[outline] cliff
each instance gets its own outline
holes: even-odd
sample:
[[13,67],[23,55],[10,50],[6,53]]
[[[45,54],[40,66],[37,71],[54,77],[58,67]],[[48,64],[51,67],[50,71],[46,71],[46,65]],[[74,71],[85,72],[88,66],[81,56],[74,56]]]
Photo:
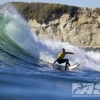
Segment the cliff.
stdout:
[[100,12],[100,8],[84,8],[72,6],[63,5],[59,4],[55,4],[39,3],[30,3],[16,2],[12,2],[12,3],[16,8],[27,20],[33,31],[40,37],[44,39],[46,38],[50,38],[54,40],[68,42],[74,45],[76,45],[80,47],[85,47],[98,48],[99,50],[100,46]]
[[[74,45],[76,45],[82,47],[88,47],[99,48],[100,46],[100,16],[99,14],[95,12],[95,9],[80,8],[77,16],[75,16],[72,18],[70,18],[69,14],[65,13],[66,14],[61,15],[59,19],[55,19],[51,21],[51,20],[48,19],[48,23],[46,25],[45,23],[41,24],[37,23],[35,19],[33,20],[32,21],[30,18],[29,23],[32,28],[40,37],[44,38],[48,37],[58,41],[58,40],[66,42],[66,41]],[[52,17],[55,17],[56,16],[54,13]]]

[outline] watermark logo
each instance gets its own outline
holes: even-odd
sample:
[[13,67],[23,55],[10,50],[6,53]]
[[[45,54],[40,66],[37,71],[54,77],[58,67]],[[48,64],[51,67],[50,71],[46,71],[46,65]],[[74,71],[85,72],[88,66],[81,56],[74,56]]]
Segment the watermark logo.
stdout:
[[100,83],[72,83],[72,97],[100,97]]

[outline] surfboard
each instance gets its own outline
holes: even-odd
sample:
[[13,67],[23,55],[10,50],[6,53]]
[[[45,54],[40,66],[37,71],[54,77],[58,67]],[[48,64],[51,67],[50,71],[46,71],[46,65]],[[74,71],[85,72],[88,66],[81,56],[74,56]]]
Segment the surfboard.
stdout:
[[81,64],[75,64],[68,67],[69,71],[70,70],[75,68]]
[[[65,66],[61,65],[55,65],[55,67],[56,69],[62,71],[60,70],[65,70]],[[69,70],[71,70],[76,68],[76,67],[80,65],[81,64],[75,64],[70,66],[66,69]]]

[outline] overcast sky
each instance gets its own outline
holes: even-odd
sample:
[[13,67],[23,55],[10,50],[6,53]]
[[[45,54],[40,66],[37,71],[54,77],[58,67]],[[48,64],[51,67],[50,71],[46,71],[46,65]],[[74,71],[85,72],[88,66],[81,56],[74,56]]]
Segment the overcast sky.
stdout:
[[99,7],[100,9],[100,0],[0,0],[0,4],[3,4],[11,1],[15,1],[20,2],[18,1],[29,2],[39,2],[52,3],[58,3],[62,4],[71,5],[82,7],[88,7],[92,8]]

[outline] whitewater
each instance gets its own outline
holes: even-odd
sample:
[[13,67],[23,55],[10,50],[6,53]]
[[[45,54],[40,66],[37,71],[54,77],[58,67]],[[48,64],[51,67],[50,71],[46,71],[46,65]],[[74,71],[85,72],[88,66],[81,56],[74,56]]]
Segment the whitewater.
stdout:
[[[22,16],[12,7],[11,6],[8,10],[5,6],[4,8],[0,10],[0,100],[52,100],[67,100],[68,98],[72,100],[73,99],[72,94],[72,83],[95,83],[100,82],[100,52],[95,52],[91,50],[80,49],[79,47],[70,44],[70,43],[58,41],[54,41],[50,39],[41,39],[33,32],[32,32],[30,27]],[[59,71],[54,68],[53,68],[52,64],[55,60],[57,56],[57,54],[62,50],[60,49],[64,48],[69,52],[73,52],[76,54],[72,55],[67,55],[66,58],[68,58],[71,64],[77,63],[81,64],[76,69],[68,71]],[[84,100],[86,98],[79,98]]]

